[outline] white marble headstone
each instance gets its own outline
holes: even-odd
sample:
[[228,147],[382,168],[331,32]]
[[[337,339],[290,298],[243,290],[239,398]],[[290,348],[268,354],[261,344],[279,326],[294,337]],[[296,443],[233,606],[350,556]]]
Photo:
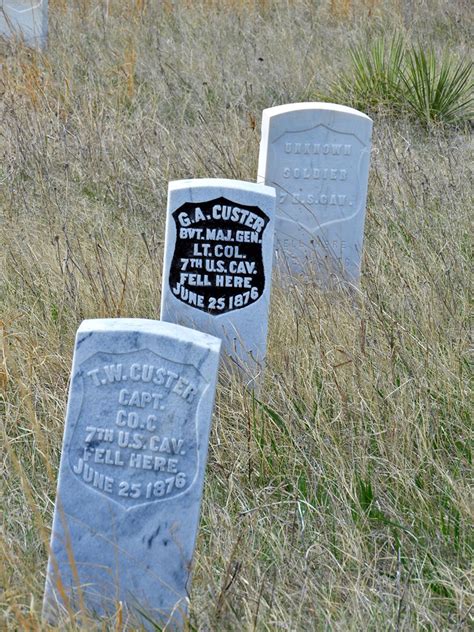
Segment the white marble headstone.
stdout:
[[48,27],[48,0],[0,0],[0,34],[9,37],[16,36],[22,38],[28,45],[39,48],[43,48],[46,44]]
[[170,182],[169,189],[161,311],[161,319],[195,328],[220,337],[226,352],[236,366],[252,381],[259,375],[265,357],[271,284],[275,206],[275,193],[273,188],[249,182],[221,179],[194,179]]
[[362,250],[371,140],[372,120],[366,115],[352,108],[328,103],[297,103],[269,108],[263,111],[261,140],[257,180],[277,189],[277,215],[275,233],[275,255],[279,272],[284,276],[300,275],[311,278],[325,286],[333,280],[344,279],[355,284],[359,280]]
[[100,615],[115,612],[119,602],[123,602],[129,610],[146,614],[160,624],[179,628],[186,609],[190,570],[197,531],[221,341],[214,337],[173,324],[143,319],[100,319],[83,321],[77,332],[47,575],[44,604],[44,618],[56,622],[67,608],[75,612],[84,604],[88,610]]

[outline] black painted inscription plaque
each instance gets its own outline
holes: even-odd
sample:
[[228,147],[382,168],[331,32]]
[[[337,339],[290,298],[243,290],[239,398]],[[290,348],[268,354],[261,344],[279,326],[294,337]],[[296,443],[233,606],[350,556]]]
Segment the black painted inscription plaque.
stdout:
[[188,305],[213,315],[222,314],[246,307],[258,301],[265,289],[265,275],[262,253],[263,235],[270,218],[258,207],[241,205],[221,197],[210,201],[195,203],[185,203],[172,214],[176,227],[176,242],[169,275],[170,290],[177,299]]

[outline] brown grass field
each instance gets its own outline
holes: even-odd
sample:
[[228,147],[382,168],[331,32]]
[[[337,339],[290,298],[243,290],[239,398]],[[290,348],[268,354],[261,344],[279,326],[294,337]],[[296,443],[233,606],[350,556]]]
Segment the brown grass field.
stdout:
[[[221,379],[217,393],[193,579],[189,630],[462,631],[474,626],[473,567],[472,441],[469,346],[469,305],[472,241],[472,146],[468,128],[423,127],[408,114],[392,115],[388,104],[372,112],[374,127],[362,284],[355,299],[343,292],[326,294],[310,286],[284,291],[275,283],[272,298],[268,368],[258,401],[236,380]],[[0,42],[0,315],[0,383],[2,460],[1,627],[6,630],[49,630],[40,615],[75,330],[84,318],[110,317],[158,318],[167,181],[195,177],[225,177],[255,181],[262,108],[306,100],[331,100],[339,73],[350,72],[349,46],[384,34],[401,33],[406,41],[468,59],[473,32],[473,15],[468,0],[274,0],[70,0],[50,0],[49,48],[40,54],[13,42]],[[127,621],[120,608],[110,621],[69,620],[57,630],[122,630]]]

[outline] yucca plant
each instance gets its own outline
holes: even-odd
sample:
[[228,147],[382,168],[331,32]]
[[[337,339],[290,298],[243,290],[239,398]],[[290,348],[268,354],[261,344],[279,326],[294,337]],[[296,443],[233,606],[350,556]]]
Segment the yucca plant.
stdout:
[[421,121],[428,125],[433,123],[454,124],[469,120],[473,115],[473,100],[472,62],[457,61],[447,54],[442,57],[441,63],[438,62],[432,49],[425,52],[422,48],[412,48],[408,53],[403,79],[406,90],[406,102]]
[[405,52],[405,45],[402,36],[396,33],[389,42],[383,37],[376,38],[371,44],[361,43],[353,47],[350,52],[352,64],[351,72],[340,77],[334,88],[337,98],[349,99],[353,106],[365,110],[393,111],[403,107],[405,86],[402,76]]

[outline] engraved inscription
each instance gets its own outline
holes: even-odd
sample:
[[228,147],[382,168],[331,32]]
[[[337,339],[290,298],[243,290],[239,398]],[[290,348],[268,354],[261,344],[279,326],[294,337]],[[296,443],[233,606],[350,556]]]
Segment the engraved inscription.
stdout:
[[217,315],[243,308],[256,302],[261,296],[265,287],[265,275],[262,253],[262,245],[263,235],[269,219],[259,207],[239,205],[223,197],[201,203],[185,203],[172,214],[176,225],[176,243],[169,276],[170,289],[177,299],[188,305],[213,315]]
[[293,154],[338,155],[350,155],[352,151],[352,146],[349,144],[331,144],[327,143],[321,144],[322,143],[296,142],[286,142],[284,148],[285,153],[289,154]]
[[[341,270],[351,266],[351,259],[349,252],[353,253],[354,248],[358,253],[358,244],[350,246],[346,240],[334,238],[328,239],[319,235],[309,241],[306,237],[306,246],[304,256],[321,261],[326,260],[327,271],[332,267],[331,261],[335,264],[335,269]],[[289,259],[293,253],[300,253],[302,244],[305,239],[305,235],[298,239],[296,235],[290,236],[281,232],[276,241],[277,248],[285,252]],[[299,255],[300,260],[302,255]],[[328,261],[329,257],[331,262]]]
[[366,148],[356,135],[339,131],[324,124],[320,124],[311,129],[302,131],[287,131],[274,141],[273,150],[278,157],[271,175],[271,184],[277,188],[278,217],[299,224],[312,233],[326,225],[348,221],[362,210],[360,191],[361,187],[361,159]]
[[111,498],[126,508],[149,502],[169,499],[186,492],[194,482],[198,466],[197,419],[197,406],[206,384],[196,368],[187,364],[178,364],[147,349],[128,353],[97,353],[82,364],[76,378],[82,391],[82,403],[78,417],[74,424],[73,438],[68,451],[69,464],[75,475],[85,484]]

